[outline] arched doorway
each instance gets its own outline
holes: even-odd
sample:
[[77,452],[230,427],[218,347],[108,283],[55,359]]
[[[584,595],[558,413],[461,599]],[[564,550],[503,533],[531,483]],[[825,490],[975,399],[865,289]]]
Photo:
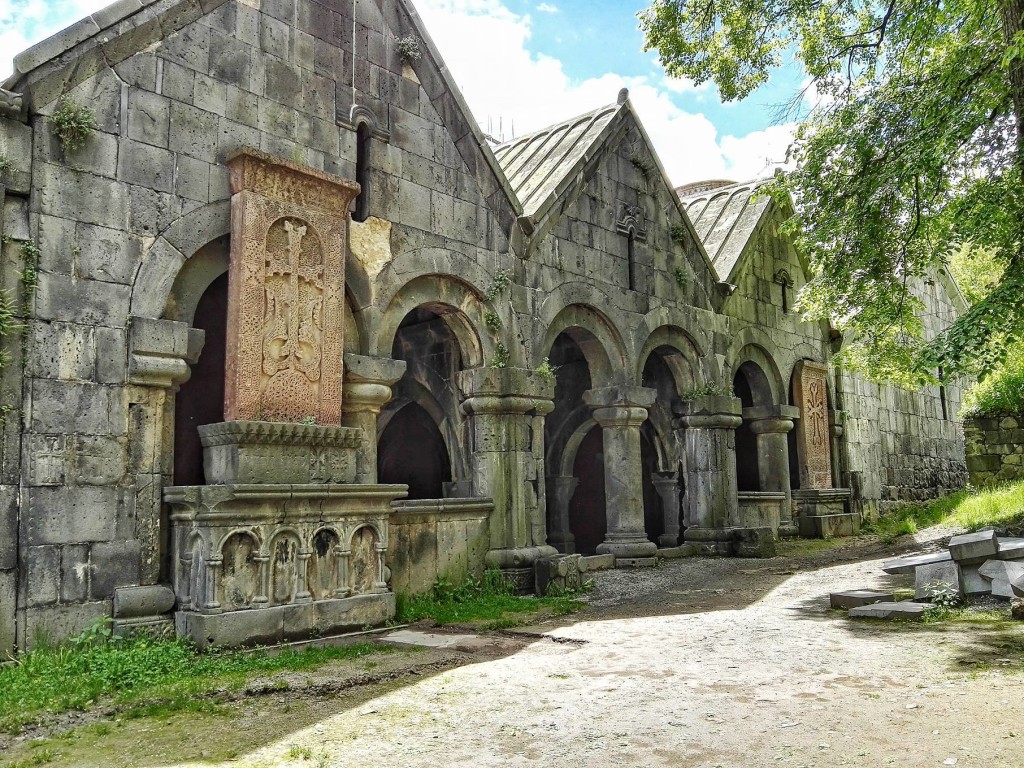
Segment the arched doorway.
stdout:
[[469,488],[459,488],[460,479],[465,485],[466,471],[460,472],[458,426],[461,422],[456,375],[463,367],[463,356],[458,337],[450,323],[464,322],[455,309],[446,305],[422,305],[407,313],[397,328],[392,345],[392,358],[407,362],[406,371],[393,388],[393,398],[384,408],[379,419],[378,452],[378,477],[381,483],[409,483],[409,499],[440,498],[453,495],[469,495]]
[[[737,473],[737,488],[739,492],[761,491],[757,438],[751,428],[749,419],[745,418],[735,434]],[[754,361],[746,361],[738,367],[733,379],[733,387],[735,396],[740,399],[743,409],[773,405],[773,398],[770,383],[763,369]]]
[[603,449],[603,434],[601,428],[592,422],[590,409],[583,401],[583,394],[593,386],[592,370],[587,350],[599,342],[583,328],[574,327],[557,334],[547,357],[555,373],[554,408],[545,418],[546,471],[548,486],[548,520],[549,542],[561,551],[591,554],[604,539],[606,531]]
[[199,426],[224,421],[225,360],[228,284],[228,276],[225,272],[211,282],[199,298],[192,321],[192,326],[205,331],[205,341],[198,362],[193,365],[190,378],[182,385],[175,398],[173,478],[175,485],[205,485],[202,447],[198,430]]
[[[655,404],[649,410],[648,419],[641,427],[641,450],[645,527],[648,539],[662,546],[677,546],[683,523],[681,503],[685,470],[683,466],[683,453],[673,425],[673,403],[681,396],[680,379],[686,389],[693,389],[695,385],[691,366],[679,350],[671,346],[664,345],[653,348],[644,363],[641,378],[641,386],[657,390]],[[672,494],[672,480],[676,489]],[[666,516],[675,515],[674,521]]]

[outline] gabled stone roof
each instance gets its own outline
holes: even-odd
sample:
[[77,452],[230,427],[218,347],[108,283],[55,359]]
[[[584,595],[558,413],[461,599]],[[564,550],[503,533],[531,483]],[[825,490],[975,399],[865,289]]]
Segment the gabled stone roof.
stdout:
[[525,215],[535,219],[542,216],[546,205],[554,200],[575,177],[577,169],[585,167],[588,160],[603,148],[602,138],[605,130],[624,105],[614,103],[513,140],[495,148],[495,154],[520,202]]
[[759,190],[768,180],[763,179],[742,183],[733,183],[688,195],[679,196],[708,255],[722,279],[729,280],[759,223],[772,204],[772,200],[766,193],[758,194]]

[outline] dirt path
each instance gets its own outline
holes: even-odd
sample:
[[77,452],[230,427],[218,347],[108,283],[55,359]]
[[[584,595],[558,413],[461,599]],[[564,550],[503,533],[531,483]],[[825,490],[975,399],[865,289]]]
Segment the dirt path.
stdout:
[[[975,766],[1020,768],[1024,761],[1024,625],[899,625],[852,622],[827,609],[827,593],[840,588],[904,586],[879,571],[881,549],[860,542],[791,558],[756,561],[702,559],[675,561],[645,572],[614,571],[599,575],[587,609],[576,615],[499,638],[482,650],[420,652],[421,675],[336,695],[263,696],[231,705],[234,717],[186,716],[162,723],[132,721],[97,739],[66,743],[52,765],[186,765],[261,766],[729,766]],[[189,759],[199,738],[211,745],[205,759]]]

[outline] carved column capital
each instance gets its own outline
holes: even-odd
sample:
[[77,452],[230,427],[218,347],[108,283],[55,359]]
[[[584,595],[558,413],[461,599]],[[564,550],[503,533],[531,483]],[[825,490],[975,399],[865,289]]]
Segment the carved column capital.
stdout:
[[674,402],[674,412],[680,417],[673,423],[677,428],[700,429],[736,429],[742,424],[741,409],[741,401],[737,398],[730,396],[709,395],[686,400],[682,400]]
[[550,377],[529,369],[509,368],[499,369],[486,367],[461,371],[458,375],[458,384],[463,396],[462,411],[467,414],[525,414],[533,412],[544,416],[553,409],[554,382]]
[[138,317],[131,317],[129,327],[129,350],[128,383],[144,386],[175,389],[191,377],[190,365],[197,361],[205,340],[205,334],[202,330],[190,328],[187,323],[168,320]]

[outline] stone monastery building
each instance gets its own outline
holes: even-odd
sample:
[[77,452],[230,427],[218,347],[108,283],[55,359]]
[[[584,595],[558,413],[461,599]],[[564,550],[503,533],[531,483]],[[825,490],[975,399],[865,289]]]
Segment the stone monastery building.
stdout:
[[[957,387],[908,392],[876,386],[827,365],[842,341],[828,325],[803,322],[791,308],[808,267],[777,227],[787,214],[750,185],[715,182],[674,190],[625,92],[613,103],[496,147],[485,140],[409,0],[121,0],[21,54],[0,95],[3,339],[0,505],[0,652],[77,633],[99,617],[113,617],[117,628],[170,626],[202,643],[268,642],[381,622],[394,613],[394,595],[497,566],[528,588],[536,565],[559,553],[603,554],[623,565],[650,565],[658,555],[763,553],[774,536],[848,535],[887,502],[925,498],[963,486],[966,479]],[[964,302],[947,274],[920,285],[932,330],[950,322]],[[76,104],[91,108],[97,127],[77,149],[55,135],[62,117]]]

